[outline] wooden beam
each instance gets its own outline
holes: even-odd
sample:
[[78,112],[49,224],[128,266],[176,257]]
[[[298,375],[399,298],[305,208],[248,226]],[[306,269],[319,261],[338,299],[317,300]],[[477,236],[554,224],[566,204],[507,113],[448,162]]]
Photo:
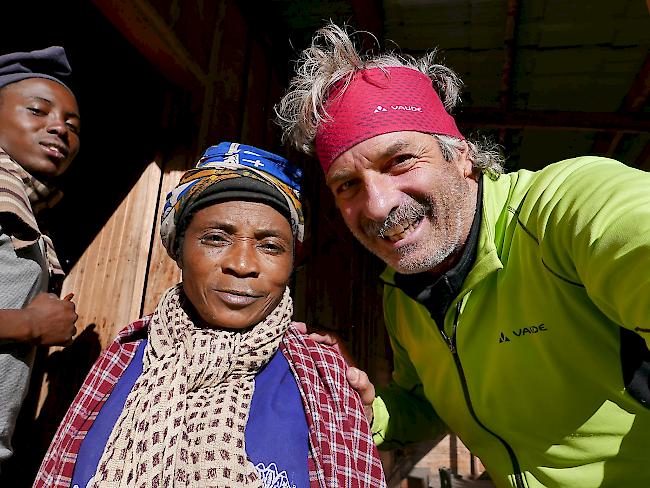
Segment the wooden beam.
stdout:
[[163,19],[147,0],[93,0],[93,2],[102,13],[130,43],[168,79],[174,83],[192,92],[199,90],[205,83],[206,75],[200,67],[189,54],[170,26]]
[[[623,102],[619,111],[623,113],[638,112],[642,109],[650,94],[650,52],[646,57],[629,90]],[[613,155],[622,137],[621,133],[610,134],[602,133],[597,135],[592,146],[591,152],[595,154],[603,154],[609,156]]]
[[634,164],[637,168],[645,170],[650,172],[650,141],[645,146],[638,158],[636,160]]
[[592,154],[600,155],[604,155],[614,152],[618,143],[620,139],[616,140],[615,137],[616,133],[599,132],[595,135],[594,140],[590,152]]
[[219,141],[239,141],[244,108],[246,81],[246,66],[248,54],[250,27],[237,2],[233,0],[227,0],[223,2],[225,9],[225,15],[220,25],[220,39],[213,43],[210,65],[210,87],[214,99],[210,103],[207,93],[205,103],[209,103],[211,108],[207,123],[204,144],[212,144]]
[[[506,25],[504,40],[504,62],[501,79],[499,96],[501,110],[509,110],[511,107],[512,83],[512,77],[516,56],[516,37],[520,6],[520,0],[508,0],[507,10]],[[504,145],[507,135],[507,129],[500,129],[499,138],[500,143]]]
[[520,5],[520,0],[508,0],[506,27],[504,41],[504,62],[501,79],[499,95],[500,107],[504,110],[510,109],[512,89],[512,76],[516,55],[516,36]]
[[637,74],[623,103],[621,110],[625,112],[635,112],[641,110],[650,96],[650,53],[648,53],[641,68]]
[[467,108],[455,116],[458,123],[465,128],[475,128],[516,129],[531,128],[561,130],[594,131],[617,131],[631,133],[645,133],[650,132],[650,118],[644,113],[633,113],[629,114],[602,112],[540,111],[542,110],[516,111],[505,112],[494,108]]
[[613,156],[615,151],[623,137],[624,133],[619,131],[614,134],[613,135],[610,142],[608,147],[604,153],[606,157],[611,157]]
[[201,113],[201,118],[197,140],[199,154],[207,145],[207,139],[216,98],[221,94],[216,93],[215,86],[217,79],[217,71],[223,42],[224,32],[224,23],[226,20],[226,2],[221,2],[219,8],[215,25],[210,53],[210,58],[203,99],[203,107]]

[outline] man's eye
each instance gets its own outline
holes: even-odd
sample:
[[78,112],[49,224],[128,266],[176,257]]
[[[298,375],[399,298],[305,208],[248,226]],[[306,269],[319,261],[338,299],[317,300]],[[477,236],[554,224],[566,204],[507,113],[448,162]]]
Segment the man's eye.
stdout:
[[36,115],[40,116],[45,115],[45,111],[44,111],[37,107],[27,107],[27,109],[35,115]]
[[70,122],[66,122],[66,125],[71,132],[78,135],[80,132],[80,128],[79,126],[75,124]]
[[350,190],[355,186],[356,182],[356,180],[349,180],[342,183],[337,187],[336,192],[338,194],[344,193]]
[[401,155],[394,158],[391,165],[392,167],[401,168],[412,165],[416,160],[416,156],[409,154]]

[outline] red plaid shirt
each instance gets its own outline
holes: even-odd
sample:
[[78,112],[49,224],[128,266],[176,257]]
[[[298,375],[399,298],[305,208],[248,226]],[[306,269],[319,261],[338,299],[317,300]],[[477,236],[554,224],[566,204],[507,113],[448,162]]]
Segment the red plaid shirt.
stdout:
[[[332,348],[314,342],[290,326],[282,342],[280,348],[287,359],[299,386],[309,428],[309,463],[310,483],[312,487],[373,488],[386,486],[381,464],[358,394],[350,388],[345,376],[346,364],[342,357]],[[114,342],[103,352],[94,365],[60,425],[39,470],[34,484],[34,488],[66,488],[70,487],[77,456],[82,442],[112,390],[132,359],[143,335],[147,329],[150,317],[146,316],[131,324],[121,331]]]

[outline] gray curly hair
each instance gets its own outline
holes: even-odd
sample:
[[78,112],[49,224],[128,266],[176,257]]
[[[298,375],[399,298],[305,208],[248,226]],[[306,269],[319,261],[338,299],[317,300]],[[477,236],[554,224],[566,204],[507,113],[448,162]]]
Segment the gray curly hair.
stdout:
[[[296,72],[286,93],[274,108],[277,122],[282,127],[282,142],[288,142],[300,151],[313,155],[315,151],[315,137],[319,125],[330,118],[324,107],[330,89],[341,80],[347,85],[356,71],[373,68],[406,67],[420,71],[429,77],[446,110],[450,113],[460,101],[461,80],[453,70],[435,62],[436,50],[431,51],[419,59],[407,55],[388,52],[373,56],[364,56],[359,53],[347,31],[332,22],[317,31],[312,40],[311,46],[302,52],[296,64]],[[469,148],[468,156],[475,171],[485,173],[494,179],[503,172],[503,157],[497,144],[485,138],[474,140],[466,140]],[[461,140],[447,135],[432,134],[437,140],[443,155],[447,161],[453,161],[458,157],[463,146]]]

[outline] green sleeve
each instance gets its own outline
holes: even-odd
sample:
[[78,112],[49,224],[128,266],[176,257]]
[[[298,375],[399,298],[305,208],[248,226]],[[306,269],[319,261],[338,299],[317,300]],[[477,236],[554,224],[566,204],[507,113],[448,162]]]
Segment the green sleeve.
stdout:
[[422,384],[406,352],[395,337],[393,324],[386,312],[386,323],[392,347],[394,366],[391,383],[386,387],[377,387],[378,395],[373,404],[373,421],[372,426],[373,438],[378,447],[387,450],[420,441],[434,439],[447,429],[424,395]]
[[611,159],[601,158],[578,158],[578,167],[557,186],[552,179],[545,194],[551,195],[540,213],[543,257],[550,268],[554,268],[560,275],[583,286],[592,302],[612,321],[639,334],[650,348],[650,173],[631,168]]

